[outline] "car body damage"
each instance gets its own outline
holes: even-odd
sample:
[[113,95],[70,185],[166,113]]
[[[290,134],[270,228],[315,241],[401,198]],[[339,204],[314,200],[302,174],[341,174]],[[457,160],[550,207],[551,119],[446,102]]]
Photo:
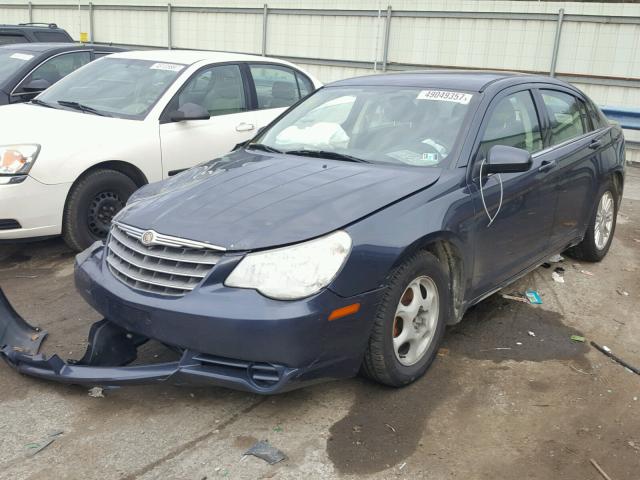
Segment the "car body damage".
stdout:
[[180,385],[218,385],[236,389],[264,393],[274,392],[296,375],[296,369],[230,361],[184,349],[178,361],[144,365],[128,365],[137,359],[137,348],[149,339],[132,333],[105,319],[95,322],[90,328],[87,350],[80,360],[64,360],[56,354],[47,357],[39,352],[48,332],[28,324],[13,308],[0,288],[0,355],[14,370],[26,375],[63,383],[81,385],[118,386],[164,382]]

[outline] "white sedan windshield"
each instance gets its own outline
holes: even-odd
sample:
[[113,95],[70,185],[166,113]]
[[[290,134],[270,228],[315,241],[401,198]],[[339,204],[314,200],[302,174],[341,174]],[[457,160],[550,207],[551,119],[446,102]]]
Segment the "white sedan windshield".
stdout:
[[366,87],[329,87],[319,91],[290,112],[264,134],[257,142],[275,150],[300,154],[325,153],[338,154],[369,162],[396,163],[418,166],[437,166],[447,158],[453,149],[468,111],[473,94],[465,92],[409,87],[370,86]]
[[102,58],[73,73],[51,87],[37,98],[43,102],[55,107],[73,108],[79,104],[78,110],[96,112],[103,115],[133,119],[143,119],[161,96],[175,80],[186,65],[120,58]]

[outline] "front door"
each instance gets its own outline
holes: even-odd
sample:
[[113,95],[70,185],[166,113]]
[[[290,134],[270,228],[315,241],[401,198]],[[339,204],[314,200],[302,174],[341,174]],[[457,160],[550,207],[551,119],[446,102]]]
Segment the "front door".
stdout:
[[[475,151],[471,184],[476,212],[474,252],[474,290],[477,295],[484,293],[496,285],[516,275],[532,264],[546,251],[553,223],[556,198],[554,186],[547,181],[549,172],[553,167],[548,151],[544,153],[541,123],[531,92],[527,90],[507,90],[493,100],[484,119]],[[505,145],[527,150],[532,154],[533,164],[527,172],[490,175],[480,171],[490,149],[493,145]]]
[[[214,159],[231,151],[234,146],[253,137],[256,132],[255,112],[249,109],[247,89],[240,66],[236,64],[225,64],[205,68],[195,73],[191,78],[169,103],[162,116],[160,126],[160,137],[162,148],[162,159],[164,175],[169,176],[207,160]],[[207,120],[195,120],[172,122],[169,115],[187,103],[193,103],[204,107],[212,117]]]

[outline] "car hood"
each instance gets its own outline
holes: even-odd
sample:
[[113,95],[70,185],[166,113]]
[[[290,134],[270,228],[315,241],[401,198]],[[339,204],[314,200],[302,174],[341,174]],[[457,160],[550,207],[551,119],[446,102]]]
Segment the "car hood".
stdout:
[[256,153],[240,150],[220,159],[202,164],[167,180],[146,186],[137,192],[115,220],[128,225],[164,234],[208,243],[231,250],[251,250],[294,243],[322,235],[345,226],[436,182],[441,173],[441,169],[364,164],[287,155]]

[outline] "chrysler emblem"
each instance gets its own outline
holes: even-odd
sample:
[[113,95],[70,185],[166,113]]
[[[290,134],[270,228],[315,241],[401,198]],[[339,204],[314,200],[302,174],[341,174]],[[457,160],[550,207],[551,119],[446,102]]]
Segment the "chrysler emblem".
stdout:
[[142,234],[141,241],[143,245],[148,246],[152,245],[155,241],[156,234],[153,230],[150,230],[146,231]]

